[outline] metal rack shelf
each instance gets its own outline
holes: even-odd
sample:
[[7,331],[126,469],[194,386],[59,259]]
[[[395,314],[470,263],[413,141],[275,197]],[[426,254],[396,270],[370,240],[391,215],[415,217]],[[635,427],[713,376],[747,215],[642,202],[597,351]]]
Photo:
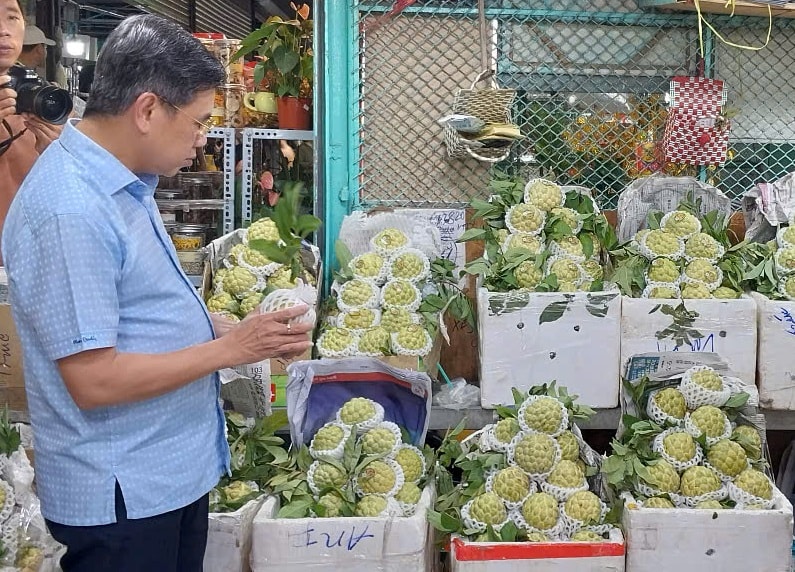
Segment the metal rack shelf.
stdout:
[[235,175],[234,171],[236,162],[235,153],[235,138],[236,130],[233,128],[216,128],[209,131],[207,135],[208,138],[223,138],[224,166],[223,171],[224,175],[223,198],[223,232],[225,234],[234,230],[235,181]]
[[242,179],[242,220],[244,224],[252,220],[252,194],[254,179],[253,153],[255,140],[278,140],[301,141],[315,141],[315,135],[314,131],[249,128],[243,128],[242,133],[242,142],[243,146],[242,157],[243,164]]

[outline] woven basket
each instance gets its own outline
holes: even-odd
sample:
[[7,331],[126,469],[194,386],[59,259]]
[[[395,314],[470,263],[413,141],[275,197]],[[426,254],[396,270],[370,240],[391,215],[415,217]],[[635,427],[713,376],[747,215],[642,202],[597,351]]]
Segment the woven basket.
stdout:
[[[455,97],[452,113],[474,116],[488,123],[512,123],[511,110],[517,91],[510,89],[500,89],[490,69],[480,73],[473,82],[470,89],[459,89]],[[510,153],[511,145],[498,148],[473,147],[472,142],[464,138],[452,127],[447,124],[444,128],[444,138],[448,156],[455,159],[471,157],[482,161],[495,163],[506,159]],[[490,79],[490,87],[483,89],[477,87],[479,83],[488,78]]]

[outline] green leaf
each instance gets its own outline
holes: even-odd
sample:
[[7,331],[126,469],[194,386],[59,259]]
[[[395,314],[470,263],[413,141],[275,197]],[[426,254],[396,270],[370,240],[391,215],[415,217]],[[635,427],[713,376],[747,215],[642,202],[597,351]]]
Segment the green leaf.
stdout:
[[488,232],[484,229],[478,228],[472,228],[467,230],[466,230],[456,242],[464,242],[476,240],[483,240]]
[[553,322],[561,318],[568,307],[570,300],[551,302],[542,312],[539,318],[539,325],[548,322]]
[[724,407],[732,409],[736,409],[742,407],[747,403],[750,396],[747,392],[741,392],[731,396],[724,405]]
[[309,516],[309,510],[313,504],[314,501],[310,498],[303,498],[289,503],[281,507],[277,514],[277,518],[303,518]]

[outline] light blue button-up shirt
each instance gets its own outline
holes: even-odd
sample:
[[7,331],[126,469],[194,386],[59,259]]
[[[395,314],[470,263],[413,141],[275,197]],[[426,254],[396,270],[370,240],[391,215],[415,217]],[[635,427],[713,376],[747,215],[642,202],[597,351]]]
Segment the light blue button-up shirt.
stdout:
[[182,271],[153,199],[156,177],[135,175],[112,155],[75,128],[71,121],[34,165],[11,205],[2,236],[2,251],[7,270],[12,311],[22,345],[26,389],[35,442],[37,486],[44,518],[66,525],[99,525],[115,522],[114,483],[120,483],[129,518],[137,519],[164,513],[192,503],[210,490],[229,466],[229,450],[224,436],[223,415],[218,403],[219,384],[217,374],[201,378],[169,394],[139,402],[84,411],[79,409],[66,389],[55,360],[90,349],[114,347],[120,352],[154,354],[174,351],[214,339],[212,325],[202,301]]

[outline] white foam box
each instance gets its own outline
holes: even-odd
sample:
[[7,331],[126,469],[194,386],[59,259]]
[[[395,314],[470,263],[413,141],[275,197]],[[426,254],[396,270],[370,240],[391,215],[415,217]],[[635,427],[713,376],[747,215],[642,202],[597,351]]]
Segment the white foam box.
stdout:
[[789,410],[795,409],[795,354],[795,302],[772,300],[758,293],[751,294],[757,304],[758,350],[757,355],[757,381],[761,406],[766,409]]
[[542,543],[514,542],[510,543],[468,542],[458,537],[452,538],[450,547],[451,572],[623,572],[625,568],[625,542],[620,530],[616,529],[611,532],[609,540],[604,542],[546,542]]
[[[624,297],[622,302],[621,333],[620,339],[621,371],[625,371],[626,365],[633,355],[654,352],[676,351],[687,352],[714,352],[720,355],[727,363],[731,372],[745,383],[753,385],[756,379],[756,353],[757,347],[756,302],[747,296],[734,300],[710,299],[666,300]],[[688,311],[698,313],[690,327],[701,335],[691,337],[691,343],[680,346],[670,337],[659,337],[664,330],[672,326],[673,318],[659,310],[652,312],[655,307],[664,306],[675,309],[682,301]]]
[[579,395],[580,403],[599,408],[612,408],[618,406],[621,297],[617,292],[538,293],[520,292],[503,293],[491,292],[481,287],[477,295],[480,362],[481,405],[485,408],[513,404],[512,386],[523,391],[534,385],[556,380],[559,385],[566,386],[570,393]]
[[270,496],[254,519],[252,546],[250,562],[252,572],[300,572],[335,569],[347,572],[410,572],[430,570],[436,553],[425,512],[432,504],[434,495],[431,488],[425,488],[414,515],[410,517],[366,518],[355,517],[282,519],[276,518],[279,508],[278,500]]
[[236,511],[229,513],[209,513],[208,536],[204,559],[204,570],[216,572],[250,572],[249,557],[251,551],[253,519],[262,506],[267,497],[263,496],[248,502]]
[[787,498],[776,489],[774,493],[775,507],[771,510],[644,509],[632,507],[632,502],[625,506],[622,518],[627,544],[626,571],[631,572],[691,571],[706,572],[790,572],[793,525],[793,509]]

